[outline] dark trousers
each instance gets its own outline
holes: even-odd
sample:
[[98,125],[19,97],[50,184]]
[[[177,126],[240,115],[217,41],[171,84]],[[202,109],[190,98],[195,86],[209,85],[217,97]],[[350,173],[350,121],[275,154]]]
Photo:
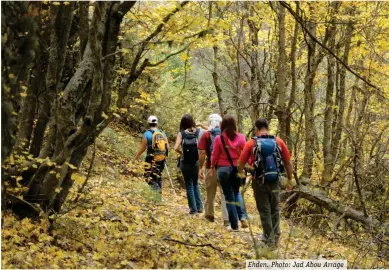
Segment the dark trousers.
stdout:
[[152,156],[147,156],[145,160],[146,163],[145,168],[145,175],[144,175],[147,180],[148,183],[152,189],[161,193],[162,193],[162,175],[161,177],[164,168],[165,162],[166,161],[154,161]]
[[279,193],[280,189],[280,185],[279,181],[270,183],[264,183],[260,180],[253,180],[252,185],[256,202],[257,208],[259,212],[261,220],[263,231],[263,235],[265,242],[269,245],[273,245],[277,244],[280,236],[280,211],[279,206],[280,202]]

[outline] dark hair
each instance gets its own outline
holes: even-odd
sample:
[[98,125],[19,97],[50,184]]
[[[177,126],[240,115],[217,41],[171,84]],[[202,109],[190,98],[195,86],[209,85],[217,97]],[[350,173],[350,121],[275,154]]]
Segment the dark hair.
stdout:
[[222,132],[226,132],[227,136],[230,140],[234,140],[236,136],[237,127],[236,126],[236,122],[234,117],[230,115],[225,115],[222,120],[221,126],[221,130]]
[[195,127],[197,127],[196,126],[195,122],[193,118],[190,114],[185,114],[182,118],[180,124],[180,131]]
[[149,123],[149,127],[156,127],[157,125],[157,123]]
[[269,129],[269,124],[267,120],[263,118],[260,118],[256,120],[255,123],[255,127],[259,130],[264,129],[262,128]]

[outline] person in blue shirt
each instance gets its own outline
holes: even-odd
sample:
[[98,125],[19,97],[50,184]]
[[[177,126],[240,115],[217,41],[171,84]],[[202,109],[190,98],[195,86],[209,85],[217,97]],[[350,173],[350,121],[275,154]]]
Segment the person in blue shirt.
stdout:
[[[151,188],[161,193],[162,191],[162,174],[165,164],[165,160],[155,161],[152,152],[152,139],[154,132],[158,131],[162,133],[165,139],[166,143],[166,150],[167,151],[169,147],[167,138],[166,134],[162,131],[158,129],[158,120],[156,116],[150,116],[148,119],[149,128],[145,133],[144,131],[143,137],[140,148],[138,152],[135,157],[137,160],[147,149],[145,161],[146,162],[145,167],[145,176]],[[166,157],[168,153],[166,152]]]

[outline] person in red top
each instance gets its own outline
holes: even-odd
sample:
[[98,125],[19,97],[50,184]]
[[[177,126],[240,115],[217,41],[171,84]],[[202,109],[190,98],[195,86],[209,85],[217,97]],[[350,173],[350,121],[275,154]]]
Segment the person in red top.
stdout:
[[[263,231],[262,239],[268,246],[277,246],[279,241],[280,233],[279,223],[280,221],[279,200],[280,180],[269,182],[266,181],[263,173],[259,177],[253,176],[252,186],[256,202],[257,208],[260,214]],[[238,169],[239,175],[242,175],[245,167],[246,163],[250,162],[252,167],[255,161],[254,150],[257,138],[268,134],[269,125],[266,119],[261,118],[256,120],[255,127],[256,138],[253,139],[247,142],[239,158],[238,165]],[[276,136],[276,143],[281,151],[282,161],[288,177],[288,184],[291,183],[293,175],[293,170],[290,153],[284,141]]]
[[211,156],[211,175],[216,175],[216,167],[217,169],[217,178],[222,188],[225,198],[227,206],[229,220],[232,231],[239,231],[239,220],[240,220],[243,228],[248,228],[247,216],[241,194],[239,191],[240,185],[240,180],[237,175],[237,162],[241,152],[246,142],[244,135],[237,132],[236,122],[234,117],[230,115],[224,115],[221,125],[221,135],[216,136]]

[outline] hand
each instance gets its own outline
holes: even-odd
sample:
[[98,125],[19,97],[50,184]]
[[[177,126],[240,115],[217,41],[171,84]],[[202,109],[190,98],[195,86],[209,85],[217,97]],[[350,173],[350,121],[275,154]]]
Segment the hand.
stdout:
[[242,179],[247,177],[246,176],[246,175],[243,171],[238,173],[238,177]]
[[216,176],[216,172],[215,168],[211,168],[210,171],[210,175],[211,177],[215,177]]
[[292,190],[294,185],[293,184],[292,179],[288,179],[286,185],[285,190],[290,191]]
[[204,172],[202,168],[199,168],[199,175],[200,179],[204,179]]

